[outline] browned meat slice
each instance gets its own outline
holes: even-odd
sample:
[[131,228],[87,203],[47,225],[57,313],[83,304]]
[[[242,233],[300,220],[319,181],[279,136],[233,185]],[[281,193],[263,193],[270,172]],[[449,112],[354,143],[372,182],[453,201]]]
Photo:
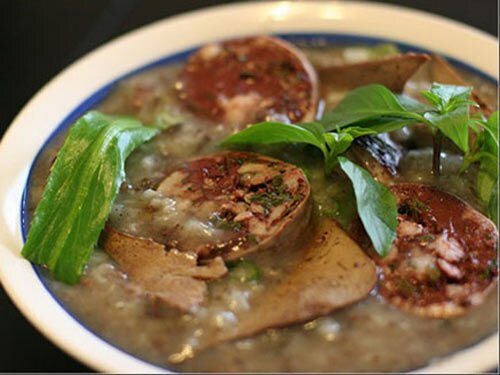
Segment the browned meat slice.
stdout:
[[403,155],[403,151],[402,147],[392,141],[388,134],[381,134],[381,135],[361,137],[355,140],[354,144],[348,152],[353,157],[369,171],[376,180],[384,184],[388,184],[393,180],[397,173],[397,167]]
[[[430,63],[430,74],[432,81],[438,82],[446,84],[466,86],[469,85],[460,75],[445,59],[441,57],[433,54]],[[489,117],[493,111],[490,105],[479,96],[476,90],[472,90],[472,99],[479,105],[480,109],[485,116]],[[476,110],[475,108],[472,108],[472,112]]]
[[264,36],[258,36],[221,42],[206,45],[191,55],[180,73],[177,85],[180,99],[187,107],[198,115],[241,127],[249,123],[261,121],[269,117],[283,121],[297,122],[313,120],[316,110],[318,94],[316,73],[304,55],[290,44],[280,39]]
[[174,168],[156,190],[166,198],[174,200],[178,208],[192,221],[198,222],[203,229],[201,237],[187,224],[179,225],[167,235],[168,243],[173,243],[182,251],[191,251],[204,258],[211,258],[219,254],[225,259],[235,259],[256,250],[276,246],[286,241],[294,242],[309,223],[311,209],[310,188],[307,180],[301,169],[281,161],[256,154],[241,152],[228,152],[219,154],[201,157],[187,161]]
[[363,251],[333,220],[324,218],[320,224],[314,237],[305,251],[301,260],[279,284],[266,290],[253,303],[254,307],[247,312],[242,313],[238,316],[239,324],[228,331],[219,331],[210,338],[210,342],[204,343],[204,347],[211,346],[217,342],[237,339],[254,335],[270,328],[283,327],[292,324],[308,321],[353,303],[367,296],[374,286],[377,279],[375,265],[372,261]]
[[388,302],[402,309],[422,316],[447,318],[463,314],[469,307],[480,304],[488,293],[493,290],[498,278],[497,252],[498,242],[498,233],[494,224],[463,201],[433,187],[417,184],[396,184],[390,188],[397,198],[399,210],[399,222],[396,239],[388,256],[384,258],[376,257],[383,273],[379,290]]
[[408,53],[400,55],[387,57],[380,59],[357,63],[332,66],[319,68],[318,73],[322,88],[326,90],[331,90],[334,88],[338,90],[349,90],[361,86],[369,84],[378,83],[384,85],[394,92],[402,92],[407,81],[430,57],[425,54]]
[[165,302],[171,306],[187,312],[191,311],[197,307],[203,302],[207,289],[205,280],[211,280],[219,278],[226,274],[227,270],[224,263],[220,257],[215,258],[205,265],[197,266],[197,258],[195,254],[182,253],[173,248],[167,251],[164,246],[154,241],[125,234],[108,227],[104,232],[101,239],[102,246],[134,283],[139,291],[145,293],[151,297]]

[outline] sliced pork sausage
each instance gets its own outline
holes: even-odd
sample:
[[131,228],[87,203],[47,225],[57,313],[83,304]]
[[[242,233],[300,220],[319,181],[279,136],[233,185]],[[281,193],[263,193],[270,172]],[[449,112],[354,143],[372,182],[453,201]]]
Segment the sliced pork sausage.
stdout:
[[[176,227],[167,236],[172,244],[183,251],[193,252],[202,258],[211,258],[220,254],[224,259],[236,259],[255,250],[280,245],[285,241],[294,241],[308,225],[312,206],[308,181],[301,169],[282,161],[255,154],[243,152],[227,152],[219,154],[201,157],[184,162],[173,169],[158,187],[157,191],[165,197],[176,201],[177,209],[185,212],[190,221]],[[200,223],[193,226],[193,222]]]
[[376,259],[383,273],[379,292],[391,303],[402,309],[427,317],[451,317],[463,314],[468,307],[480,304],[488,293],[494,288],[498,278],[497,252],[498,242],[498,232],[494,224],[488,219],[461,200],[436,188],[419,184],[394,184],[390,189],[397,196],[399,211],[397,237],[388,256]]
[[304,55],[292,45],[280,39],[266,36],[258,36],[221,42],[206,45],[191,55],[180,73],[177,85],[179,98],[188,108],[198,115],[233,125],[242,126],[271,117],[277,120],[289,122],[309,121],[314,119],[317,104],[318,88],[316,73]]

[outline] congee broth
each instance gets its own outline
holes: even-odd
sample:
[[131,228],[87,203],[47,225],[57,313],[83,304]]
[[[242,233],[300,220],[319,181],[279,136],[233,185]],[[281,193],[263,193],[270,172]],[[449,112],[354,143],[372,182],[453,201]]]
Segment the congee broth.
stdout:
[[[282,52],[286,62],[272,69],[240,72],[240,78],[249,84],[265,72],[279,77],[281,87],[271,82],[259,92],[276,96],[276,90],[289,90],[285,100],[267,107],[260,104],[264,99],[252,96],[241,97],[231,92],[233,83],[226,85],[221,109],[207,114],[204,106],[211,108],[213,98],[198,97],[195,88],[204,84],[189,78],[204,63],[201,59],[221,52],[215,46],[199,51],[188,60],[154,68],[122,80],[96,109],[106,114],[131,115],[146,124],[160,124],[165,130],[138,148],[126,160],[126,178],[114,203],[104,234],[79,284],[68,286],[45,275],[46,282],[71,313],[105,340],[146,361],[178,371],[257,372],[309,371],[313,372],[404,371],[418,368],[481,340],[498,330],[497,265],[484,275],[484,301],[458,313],[435,317],[419,313],[421,306],[406,308],[384,289],[382,269],[387,268],[375,255],[358,219],[354,191],[346,176],[338,170],[325,175],[322,154],[316,149],[305,144],[245,146],[229,151],[220,147],[222,141],[250,123],[269,119],[301,121],[317,110],[317,115],[335,107],[348,91],[357,86],[356,64],[375,64],[402,56],[395,45],[313,46],[301,42],[298,60],[287,50]],[[478,212],[486,213],[475,192],[476,168],[460,173],[463,158],[454,144],[444,141],[441,176],[431,174],[432,140],[427,129],[414,125],[383,137],[394,148],[388,152],[383,144],[381,154],[394,153],[394,174],[378,164],[368,151],[372,143],[357,142],[348,153],[385,184],[425,183],[462,199]],[[169,249],[177,264],[189,264],[189,274],[175,274],[180,293],[165,294],[133,258],[159,248]],[[61,134],[47,146],[35,164],[29,188],[28,208],[31,216],[39,201],[52,163],[66,135]],[[403,82],[404,92],[413,97],[439,79],[430,62],[417,55],[416,67]],[[496,110],[497,86],[476,75],[457,69],[464,80],[471,83],[484,102]],[[322,273],[321,262],[328,262],[330,244],[345,263],[332,266],[332,276]],[[345,67],[354,81],[321,81],[328,71]],[[303,302],[281,296],[306,295],[313,300],[301,311],[293,307]],[[316,294],[333,286],[343,291],[330,300]],[[447,273],[450,259],[436,277],[453,281],[455,267]],[[221,187],[233,175],[240,181],[234,191]],[[262,52],[246,52],[244,64],[262,58]],[[299,94],[317,84],[317,96]],[[195,255],[182,259],[183,254],[195,248]],[[203,170],[206,178],[200,182],[198,170]],[[221,186],[210,185],[214,175]],[[137,253],[121,252],[125,246]],[[196,199],[203,199],[202,204],[192,205]],[[321,260],[314,257],[324,250]],[[475,292],[482,299],[483,289]],[[307,274],[316,280],[308,283]],[[272,291],[281,290],[279,298]]]

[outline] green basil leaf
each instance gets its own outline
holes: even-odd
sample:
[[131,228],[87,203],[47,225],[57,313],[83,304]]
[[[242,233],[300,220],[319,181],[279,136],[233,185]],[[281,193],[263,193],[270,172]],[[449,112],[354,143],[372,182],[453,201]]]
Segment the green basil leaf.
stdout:
[[499,150],[498,137],[498,111],[491,115],[489,119],[474,117],[469,120],[469,128],[473,128],[476,133],[475,143],[465,155],[463,164],[461,170],[463,171],[473,163],[478,162],[479,166],[476,182],[476,192],[483,205],[487,208],[489,216],[497,223],[498,219],[498,171],[499,165],[498,154]]
[[317,138],[315,130],[312,132],[304,127],[296,125],[276,122],[263,122],[251,126],[225,139],[220,145],[225,146],[248,144],[268,144],[291,143],[306,143],[318,147],[326,157],[326,150],[325,146],[321,140]]
[[[466,104],[466,105],[470,105],[470,98],[472,90],[472,87],[466,86],[448,85],[434,82],[431,87],[430,93],[437,97],[438,101],[437,105],[433,102],[436,106],[440,112],[448,112],[453,110],[459,106]],[[420,94],[425,95],[425,91]]]
[[27,240],[21,253],[24,257],[36,263],[44,265],[50,270],[56,279],[71,284],[77,283],[97,242],[125,174],[124,169],[125,159],[136,147],[154,137],[160,130],[145,127],[138,121],[130,118],[109,116],[96,112],[89,112],[78,120],[71,128],[53,166],[43,195],[36,209]]
[[396,236],[396,229],[398,224],[397,217],[397,206],[396,199],[386,187],[375,180],[366,170],[344,157],[339,157],[338,160],[342,169],[350,179],[353,184],[358,213],[365,229],[370,238],[375,249],[379,255],[383,256],[387,255]]
[[436,94],[430,91],[422,91],[420,94],[425,98],[426,98],[429,103],[434,107],[437,109],[440,109],[443,105],[442,99]]
[[[481,134],[481,149],[473,156],[472,161],[479,161],[479,170],[477,175],[476,188],[478,196],[485,206],[489,207],[490,215],[492,212],[496,214],[497,208],[492,206],[498,203],[493,203],[491,202],[496,200],[497,202],[498,196],[498,170],[499,166],[498,153],[498,140],[495,139],[495,130],[494,125],[489,121],[489,126],[486,122],[483,132]],[[496,126],[498,127],[498,122]]]
[[382,117],[378,119],[369,120],[363,123],[362,122],[362,127],[372,130],[373,134],[377,134],[390,132],[394,131],[399,130],[409,125],[415,124],[417,121],[413,119],[405,119],[390,117]]
[[307,123],[303,123],[295,124],[298,126],[303,128],[307,130],[315,136],[318,141],[322,142],[323,138],[323,134],[326,131],[324,127],[321,123],[317,122],[309,122]]
[[383,116],[388,116],[409,119],[420,119],[420,115],[407,111],[400,103],[395,95],[383,85],[376,84],[363,86],[350,91],[346,96],[334,109],[323,116],[321,122],[328,131],[339,129],[349,125],[376,118]]
[[377,134],[380,133],[376,130],[368,126],[366,127],[354,126],[350,126],[342,129],[341,130],[339,134],[346,134],[350,135],[353,139],[364,136]]
[[444,113],[428,112],[424,114],[424,118],[431,124],[437,128],[455,143],[463,152],[467,152],[469,149],[469,108],[468,104],[463,106],[460,106],[449,112]]
[[348,133],[341,133],[332,132],[328,133],[324,133],[323,136],[324,139],[329,148],[330,153],[339,154],[347,150],[350,145],[354,139],[353,136]]
[[476,188],[477,194],[479,198],[485,206],[487,206],[493,191],[497,178],[496,174],[492,172],[498,168],[491,162],[492,157],[487,163],[485,158],[482,160],[480,168],[477,175]]
[[347,133],[341,133],[332,132],[328,133],[324,133],[323,136],[325,142],[328,146],[328,154],[325,159],[325,170],[328,175],[338,163],[337,156],[346,151],[350,146],[354,140],[353,136]]
[[498,111],[495,111],[490,117],[487,121],[483,123],[484,134],[483,135],[482,149],[495,155],[498,155],[499,145],[499,140],[498,135],[499,131],[498,128],[499,126]]
[[398,94],[396,94],[396,96],[401,105],[408,111],[418,113],[423,113],[433,109],[432,108],[425,104],[420,102],[417,100],[410,97],[406,95]]

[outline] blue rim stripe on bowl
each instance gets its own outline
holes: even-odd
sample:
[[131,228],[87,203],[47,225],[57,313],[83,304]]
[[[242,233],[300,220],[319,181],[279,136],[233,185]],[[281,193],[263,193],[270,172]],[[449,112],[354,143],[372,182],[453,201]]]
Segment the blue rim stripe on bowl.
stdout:
[[[23,242],[26,241],[29,226],[28,219],[28,208],[29,186],[33,176],[34,168],[43,153],[53,140],[69,127],[73,123],[86,112],[102,102],[111,92],[119,82],[132,76],[163,65],[182,62],[197,48],[192,48],[177,53],[168,55],[130,71],[105,85],[82,102],[56,127],[44,142],[42,146],[38,151],[30,167],[27,179],[22,193],[20,222]],[[325,46],[372,45],[383,43],[393,43],[403,52],[411,51],[425,53],[435,53],[427,49],[388,38],[373,37],[339,33],[285,33],[287,34],[274,34],[295,44],[310,45],[314,43],[321,43]],[[83,323],[64,304],[49,286],[43,275],[43,268],[32,263],[33,269],[40,281],[55,301],[60,305],[63,310],[85,329],[109,345],[135,358],[142,359],[105,339],[92,329]],[[486,73],[460,60],[440,54],[457,67],[475,74],[487,81],[498,85],[498,80]],[[488,335],[459,350],[472,346],[492,335]],[[451,355],[457,352],[452,352],[445,356]],[[162,368],[161,366],[150,364],[157,367]],[[163,368],[168,370],[167,366]]]

